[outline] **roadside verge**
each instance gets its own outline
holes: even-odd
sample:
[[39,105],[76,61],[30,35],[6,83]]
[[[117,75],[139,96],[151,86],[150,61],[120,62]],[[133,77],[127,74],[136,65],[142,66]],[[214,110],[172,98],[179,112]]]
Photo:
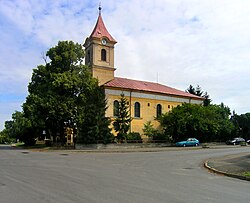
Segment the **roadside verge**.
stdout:
[[211,159],[205,161],[204,166],[206,168],[210,171],[218,174],[223,175],[230,177],[239,179],[244,180],[250,181],[250,177],[248,176],[243,175],[245,171],[246,172],[249,172],[250,170],[250,164],[249,166],[250,161],[250,157],[249,153],[242,153],[244,154],[231,155],[217,158]]

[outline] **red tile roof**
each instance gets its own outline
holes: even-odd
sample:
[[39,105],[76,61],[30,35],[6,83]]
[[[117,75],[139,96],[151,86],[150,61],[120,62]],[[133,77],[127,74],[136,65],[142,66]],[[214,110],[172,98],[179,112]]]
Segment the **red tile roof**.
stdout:
[[95,26],[90,36],[90,38],[96,38],[100,39],[104,37],[105,37],[110,41],[116,43],[116,40],[111,36],[106,28],[102,19],[101,13],[99,13],[99,14],[96,25]]
[[114,79],[104,84],[104,87],[120,88],[125,89],[132,90],[145,91],[153,93],[159,93],[163,94],[180,96],[184,97],[200,99],[200,100],[204,100],[204,98],[198,96],[173,88],[157,83],[142,81],[135,80],[124,78],[115,77]]

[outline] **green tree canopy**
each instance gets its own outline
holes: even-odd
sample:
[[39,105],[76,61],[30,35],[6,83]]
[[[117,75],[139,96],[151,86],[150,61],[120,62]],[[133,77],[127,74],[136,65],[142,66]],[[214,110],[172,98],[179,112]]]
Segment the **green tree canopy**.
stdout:
[[205,98],[203,102],[204,107],[205,106],[209,106],[210,105],[212,101],[209,97],[210,97],[207,92],[203,92],[200,86],[198,84],[196,88],[195,88],[191,85],[187,88],[186,92],[187,92],[191,94]]
[[246,139],[250,139],[250,113],[249,113],[238,115],[235,113],[234,112],[231,118],[233,125],[234,123],[235,129],[235,137],[242,137]]
[[83,143],[96,143],[101,142],[106,144],[107,143],[112,142],[114,138],[110,131],[112,130],[107,126],[109,126],[111,122],[109,118],[105,117],[106,106],[105,92],[103,88],[104,87],[99,87],[97,84],[90,89],[86,89],[85,92],[87,99],[83,107],[81,104],[78,109],[78,118],[77,116],[78,124],[78,142]]
[[33,145],[35,142],[35,138],[37,135],[36,129],[32,128],[31,121],[26,117],[25,116],[23,112],[16,111],[16,112],[12,114],[12,120],[10,121],[6,121],[5,124],[5,128],[4,130],[8,137],[18,139],[23,142],[27,145]]
[[143,132],[145,133],[143,134],[151,138],[157,134],[157,130],[153,127],[153,125],[151,121],[147,121],[144,125]]
[[165,133],[167,137],[172,137],[174,141],[178,141],[190,137],[195,137],[202,142],[209,141],[224,141],[230,137],[233,129],[233,126],[229,118],[230,113],[229,108],[221,105],[211,105],[207,107],[191,104],[186,104],[186,103],[181,106],[178,106],[171,111],[165,114],[161,117],[160,121]]
[[66,124],[70,128],[78,129],[79,141],[88,142],[86,143],[93,142],[97,139],[103,140],[106,135],[110,137],[109,121],[105,117],[106,102],[103,88],[99,87],[97,79],[93,78],[89,67],[82,64],[84,56],[84,49],[80,44],[69,41],[59,41],[57,45],[49,49],[46,54],[49,60],[46,59],[46,64],[37,66],[33,71],[32,78],[28,86],[29,95],[27,96],[26,101],[23,105],[24,116],[30,120],[32,128],[41,133],[45,128],[47,138],[51,137],[54,138],[59,135],[62,141],[65,139],[64,134]]
[[0,144],[2,144],[6,142],[11,142],[9,141],[13,140],[11,141],[16,140],[16,136],[14,132],[13,125],[14,124],[12,120],[8,121],[5,121],[5,127],[0,133]]

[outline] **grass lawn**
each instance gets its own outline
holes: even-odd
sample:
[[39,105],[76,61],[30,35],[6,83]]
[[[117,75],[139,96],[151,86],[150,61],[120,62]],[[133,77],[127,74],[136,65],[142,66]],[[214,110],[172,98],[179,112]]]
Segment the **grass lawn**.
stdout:
[[244,172],[243,175],[249,177],[250,177],[250,171],[246,172]]
[[17,148],[28,149],[36,149],[48,147],[44,144],[37,144],[33,146],[27,146],[23,143],[17,143],[15,144]]

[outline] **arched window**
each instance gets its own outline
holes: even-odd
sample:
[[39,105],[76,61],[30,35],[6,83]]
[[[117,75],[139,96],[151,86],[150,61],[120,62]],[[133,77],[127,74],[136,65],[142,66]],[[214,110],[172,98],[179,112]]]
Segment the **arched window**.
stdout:
[[139,119],[140,115],[140,103],[139,102],[135,102],[134,109],[134,117],[138,117]]
[[162,108],[161,104],[157,104],[157,110],[156,114],[157,118],[161,116],[162,114]]
[[91,59],[90,58],[90,51],[88,49],[87,56],[87,63],[90,63]]
[[101,59],[102,61],[106,61],[106,51],[107,50],[103,49],[101,51]]
[[119,116],[119,103],[116,99],[113,104],[113,116]]

